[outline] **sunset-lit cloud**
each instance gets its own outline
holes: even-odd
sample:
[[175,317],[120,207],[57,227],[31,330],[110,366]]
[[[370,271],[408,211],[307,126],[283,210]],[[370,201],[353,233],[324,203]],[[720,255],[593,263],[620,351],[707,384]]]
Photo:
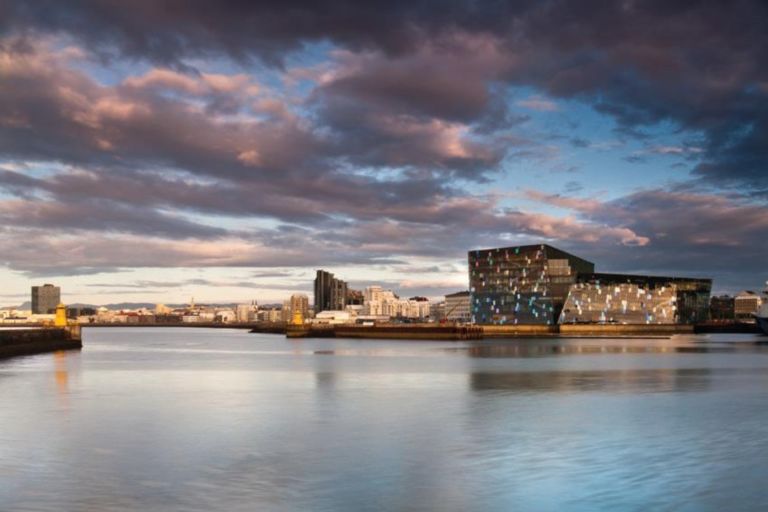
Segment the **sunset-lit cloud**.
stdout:
[[[155,282],[152,269],[176,269],[180,281],[204,290],[250,296],[264,284],[275,294],[294,285],[264,275],[297,271],[308,284],[315,268],[327,267],[360,284],[377,264],[376,278],[417,294],[440,293],[460,284],[468,250],[484,247],[544,242],[569,250],[612,270],[691,274],[714,277],[716,290],[756,287],[767,278],[763,256],[768,253],[768,94],[765,61],[767,8],[759,2],[740,2],[731,6],[585,2],[576,9],[557,2],[476,4],[459,0],[438,10],[429,2],[387,2],[385,18],[368,5],[344,2],[302,3],[295,9],[269,2],[223,5],[214,10],[186,3],[139,1],[113,5],[109,14],[96,2],[11,2],[0,9],[0,255],[10,294],[24,294],[30,278],[113,273],[115,290]],[[111,288],[81,286],[82,300],[91,290]],[[430,268],[455,270],[419,273],[412,270]],[[169,298],[179,286],[162,288]]]

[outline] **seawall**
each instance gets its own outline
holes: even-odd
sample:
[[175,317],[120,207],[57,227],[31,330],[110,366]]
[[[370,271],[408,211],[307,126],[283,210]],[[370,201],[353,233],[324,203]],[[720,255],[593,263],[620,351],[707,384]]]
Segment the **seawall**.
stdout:
[[482,325],[484,338],[538,337],[667,337],[679,334],[694,334],[694,326],[677,324],[564,324],[555,326],[539,325]]
[[365,326],[340,324],[338,325],[318,325],[288,326],[286,330],[286,336],[290,338],[313,337],[311,338],[324,337],[411,340],[443,340],[447,341],[470,340],[477,340],[482,339],[482,328],[477,326],[438,325],[432,324],[404,324]]
[[596,336],[615,337],[632,336],[636,337],[659,336],[665,337],[682,334],[694,334],[694,326],[683,324],[564,324],[559,326],[559,330],[560,336]]
[[382,325],[368,326],[339,324],[337,325],[317,325],[287,326],[286,333],[287,338],[320,337],[419,340],[479,340],[487,338],[540,338],[567,337],[646,338],[669,337],[674,335],[694,333],[694,325],[658,324],[615,325],[583,324],[551,326],[543,325],[457,325],[411,324]]
[[559,335],[559,331],[558,326],[538,325],[482,325],[483,334],[485,338],[531,337],[555,337]]
[[67,329],[59,328],[47,328],[45,329],[28,329],[0,330],[0,358],[4,358],[23,355],[29,355],[60,350],[82,349],[82,343],[78,332],[73,335]]

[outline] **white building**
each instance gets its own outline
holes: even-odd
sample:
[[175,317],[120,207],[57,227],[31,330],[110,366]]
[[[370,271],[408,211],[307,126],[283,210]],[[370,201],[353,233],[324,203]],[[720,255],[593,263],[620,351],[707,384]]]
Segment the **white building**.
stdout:
[[763,298],[758,294],[748,289],[737,294],[734,299],[734,312],[736,320],[754,321],[753,315],[758,311],[762,304]]
[[171,313],[172,310],[173,309],[163,304],[159,303],[156,306],[154,310],[155,314],[162,315],[166,315]]
[[445,296],[445,318],[450,321],[467,322],[471,321],[470,304],[470,292],[468,291],[456,292],[458,293],[449,294]]
[[333,310],[329,310],[327,311],[323,311],[316,314],[312,322],[316,324],[345,324],[354,322],[352,315],[349,311]]
[[361,314],[365,316],[374,317],[404,318],[415,319],[424,319],[430,316],[430,306],[429,301],[424,298],[401,299],[391,290],[384,289],[380,286],[369,286],[364,291],[364,306]]
[[271,308],[272,309],[260,310],[258,312],[257,317],[259,321],[266,322],[274,323],[282,321],[282,313],[281,309]]
[[228,309],[223,309],[217,311],[215,315],[215,321],[223,323],[231,323],[236,321],[237,317],[235,311]]
[[258,312],[258,306],[255,300],[251,304],[240,304],[236,306],[236,316],[237,322],[246,323],[252,322],[256,320],[256,316]]

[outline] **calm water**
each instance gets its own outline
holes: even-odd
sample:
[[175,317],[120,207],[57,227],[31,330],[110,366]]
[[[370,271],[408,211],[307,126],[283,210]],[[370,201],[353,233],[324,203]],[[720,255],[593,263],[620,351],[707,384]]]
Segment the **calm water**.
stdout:
[[557,511],[641,510],[710,511],[765,510],[768,506],[768,348],[753,343],[758,337],[734,335],[651,340],[577,340],[462,343],[330,340],[288,341],[282,337],[223,329],[86,329],[83,350],[0,361],[0,511],[189,511],[322,510]]

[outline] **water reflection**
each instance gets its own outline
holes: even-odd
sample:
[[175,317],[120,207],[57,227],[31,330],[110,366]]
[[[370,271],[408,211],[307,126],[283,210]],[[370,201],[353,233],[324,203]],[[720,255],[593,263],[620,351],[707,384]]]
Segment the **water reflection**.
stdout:
[[640,340],[629,343],[625,343],[620,340],[598,341],[534,341],[529,340],[501,343],[479,344],[466,347],[455,347],[444,349],[449,352],[465,352],[472,358],[529,358],[565,355],[622,354],[708,353],[761,352],[768,354],[768,348],[756,344],[738,343],[708,343],[689,344],[688,340],[681,344],[666,340],[662,342],[648,343],[653,340]]
[[321,390],[332,390],[336,387],[337,379],[337,372],[324,371],[326,372],[319,372],[315,373],[315,379],[316,389]]
[[83,351],[16,359],[0,366],[0,510],[128,512],[135,510],[189,511],[228,510],[312,511],[445,510],[496,511],[519,510],[762,510],[768,499],[768,350],[746,343],[732,347],[730,338],[698,337],[670,340],[525,340],[473,343],[359,341],[335,339],[291,341],[223,329],[88,329]]
[[653,369],[610,371],[535,371],[507,373],[471,373],[470,378],[470,386],[474,391],[499,390],[514,392],[593,392],[597,391],[616,393],[684,392],[708,390],[711,380],[713,370],[706,368],[694,369]]
[[67,356],[66,351],[61,350],[53,353],[55,370],[54,372],[58,395],[65,398],[69,391],[68,384],[69,377],[67,365]]

